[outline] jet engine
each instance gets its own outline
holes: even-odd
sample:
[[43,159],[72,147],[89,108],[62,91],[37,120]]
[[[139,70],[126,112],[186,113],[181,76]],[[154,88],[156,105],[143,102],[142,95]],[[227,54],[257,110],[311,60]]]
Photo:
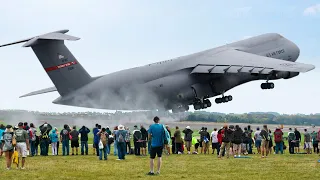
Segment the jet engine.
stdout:
[[299,75],[299,72],[294,72],[282,71],[278,71],[280,72],[276,72],[274,75],[274,77],[278,79],[282,78],[285,79],[289,79]]

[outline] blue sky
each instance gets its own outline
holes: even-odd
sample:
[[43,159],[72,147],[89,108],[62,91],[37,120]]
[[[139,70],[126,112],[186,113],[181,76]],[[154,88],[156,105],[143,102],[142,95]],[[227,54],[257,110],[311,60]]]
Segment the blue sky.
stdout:
[[[0,9],[0,44],[9,42],[61,29],[70,29],[69,34],[82,38],[77,42],[65,42],[74,55],[92,76],[96,76],[171,58],[189,54],[233,42],[248,37],[270,32],[279,33],[296,43],[300,47],[301,53],[299,62],[308,63],[316,65],[316,69],[292,79],[275,81],[275,90],[263,91],[259,88],[261,81],[248,83],[230,90],[229,94],[233,94],[234,100],[226,104],[213,105],[208,111],[231,112],[240,113],[254,111],[277,111],[281,113],[311,113],[320,112],[318,105],[320,98],[318,91],[319,87],[319,72],[318,68],[320,57],[320,1],[301,1],[296,0],[272,1],[250,0],[242,1],[190,1],[186,0],[176,1],[163,0],[157,1],[138,0],[134,1],[120,1],[102,0],[90,1],[74,0],[64,1],[60,0],[52,1],[31,0],[15,2],[2,2]],[[0,98],[0,109],[20,109],[63,112],[68,111],[86,111],[90,109],[56,105],[50,103],[58,97],[58,92],[20,99],[18,97],[23,94],[53,85],[34,54],[30,48],[22,48],[20,44],[0,49],[0,60],[2,68],[0,72],[1,91]]]

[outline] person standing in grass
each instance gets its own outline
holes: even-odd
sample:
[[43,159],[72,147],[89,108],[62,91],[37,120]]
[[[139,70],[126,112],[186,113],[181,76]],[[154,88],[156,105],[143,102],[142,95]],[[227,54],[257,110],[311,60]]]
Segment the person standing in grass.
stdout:
[[70,130],[68,125],[66,123],[64,126],[64,129],[61,130],[60,135],[60,139],[62,146],[62,155],[65,156],[67,155],[68,157],[69,153],[69,149],[70,131],[72,130]]
[[[21,165],[21,169],[24,169],[25,167],[25,160],[27,156],[27,152],[29,149],[29,136],[26,130],[23,129],[23,123],[21,122],[19,122],[18,127],[20,128],[15,131],[16,143],[16,148],[19,154],[19,158],[22,158]],[[17,168],[19,166],[19,162],[21,161],[18,161],[18,165]]]
[[257,127],[256,132],[254,134],[255,145],[257,149],[259,155],[260,153],[261,155],[261,146],[262,138],[260,134],[261,132],[259,127]]
[[0,124],[0,157],[1,157],[3,153],[2,149],[3,145],[2,141],[3,139],[3,133],[4,133],[6,128],[5,127],[3,124]]
[[14,138],[14,133],[11,125],[7,125],[5,131],[0,134],[1,137],[2,135],[2,142],[3,144],[2,149],[5,155],[6,159],[6,166],[7,170],[10,170],[11,168],[12,160],[12,156],[14,151],[14,147],[12,143],[12,139]]
[[241,128],[240,129],[239,125],[236,125],[235,128],[235,130],[233,134],[233,151],[234,157],[240,157],[241,151],[241,145],[243,141],[243,132]]
[[216,148],[217,152],[217,156],[219,154],[220,146],[218,140],[218,133],[217,128],[214,128],[213,132],[211,133],[212,149],[212,154],[214,154]]
[[313,147],[313,152],[319,154],[318,142],[319,142],[317,138],[317,132],[313,131],[311,134]]
[[108,133],[107,133],[105,128],[102,128],[98,133],[99,138],[100,136],[100,140],[103,146],[102,149],[100,146],[99,149],[99,160],[102,160],[102,156],[104,156],[104,160],[107,160],[107,151],[108,137],[109,137]]
[[283,154],[283,134],[282,130],[278,127],[277,127],[274,133],[274,141],[276,145],[275,149],[275,153],[278,154],[280,149],[280,153]]
[[231,125],[230,125],[229,129],[227,125],[224,125],[223,129],[221,130],[222,140],[222,145],[221,145],[219,154],[218,158],[221,158],[222,154],[226,154],[226,157],[229,158],[230,152],[230,147],[233,134],[233,130],[231,129]]
[[142,155],[144,156],[148,155],[146,153],[147,141],[148,137],[148,133],[146,129],[145,129],[143,125],[140,125],[140,130],[142,134],[142,140],[141,147]]
[[[141,154],[140,155],[140,150],[142,135],[141,131],[138,128],[136,124],[134,127],[133,133],[132,131],[133,136],[134,148],[134,153],[136,156],[140,156]],[[129,140],[130,142],[130,139]]]
[[151,125],[148,131],[148,137],[149,141],[151,141],[150,161],[150,170],[147,175],[154,175],[154,160],[157,154],[158,158],[158,166],[156,174],[160,174],[160,170],[162,162],[162,154],[164,145],[165,137],[165,130],[163,125],[159,123],[160,119],[157,116],[153,118],[154,124]]
[[113,143],[112,138],[109,138],[112,137],[112,134],[110,130],[109,126],[106,127],[106,132],[107,132],[109,136],[108,138],[108,142],[107,147],[108,145],[107,153],[109,156],[111,148],[112,141]]
[[88,155],[88,134],[90,133],[90,129],[83,125],[81,129],[79,129],[79,132],[81,136],[80,138],[81,144],[81,155],[85,155],[84,154]]
[[115,126],[113,131],[114,143],[114,156],[117,156],[118,152],[117,140],[115,139],[117,139],[116,135],[118,130],[118,126]]
[[292,130],[292,128],[289,128],[288,137],[289,151],[290,154],[294,154],[295,142],[295,134]]
[[[97,143],[96,145],[97,133],[99,132],[98,129],[98,125],[100,124],[95,124],[95,126],[92,131],[93,135],[94,135],[93,142],[93,155],[95,155],[96,151],[98,153],[98,150],[95,150],[99,147],[96,147]],[[96,155],[99,156],[98,154]]]
[[126,143],[125,145],[126,139],[126,135],[127,131],[125,130],[123,125],[119,125],[115,135],[116,135],[116,141],[114,142],[117,142],[118,155],[118,159],[116,160],[125,160],[126,150]]
[[301,135],[300,133],[297,129],[296,127],[294,132],[295,136],[295,152],[298,153],[300,152],[300,149]]
[[74,147],[76,150],[76,155],[78,155],[79,141],[79,133],[76,129],[76,126],[73,126],[73,128],[71,132],[70,133],[71,137],[71,141],[72,155],[74,155]]
[[53,156],[57,155],[57,148],[58,136],[56,132],[56,128],[55,128],[51,131],[50,136],[52,151],[52,155],[55,155]]
[[188,153],[189,154],[190,154],[192,142],[192,136],[193,132],[190,127],[191,126],[187,126],[183,131],[184,135],[185,134],[184,138],[186,146]]
[[307,154],[311,154],[311,136],[309,132],[308,133],[307,129],[304,129],[305,133],[304,134],[304,144],[306,151]]
[[126,137],[126,154],[131,154],[131,133],[129,127],[127,127],[125,128],[127,132]]
[[270,142],[269,135],[267,125],[263,125],[263,129],[261,130],[260,135],[262,139],[261,144],[262,144],[261,148],[261,152],[262,158],[264,158],[268,156],[269,140]]
[[183,141],[181,137],[181,132],[178,126],[176,126],[176,130],[174,134],[175,140],[175,146],[176,154],[181,154],[183,153],[182,146]]

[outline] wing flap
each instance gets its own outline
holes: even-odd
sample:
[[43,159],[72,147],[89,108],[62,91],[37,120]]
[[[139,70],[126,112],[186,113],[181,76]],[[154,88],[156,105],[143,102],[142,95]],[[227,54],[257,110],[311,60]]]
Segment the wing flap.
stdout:
[[18,98],[21,98],[30,96],[37,95],[47,93],[57,91],[56,87],[49,87],[51,88],[47,88],[36,91],[31,92],[27,94],[23,95]]
[[193,70],[190,74],[197,73],[249,73],[268,74],[274,71],[278,71],[301,72],[307,72],[314,69],[316,67],[313,65],[300,63],[271,58],[257,55],[236,50],[231,49],[229,50],[223,51],[215,54],[200,61],[200,62]]

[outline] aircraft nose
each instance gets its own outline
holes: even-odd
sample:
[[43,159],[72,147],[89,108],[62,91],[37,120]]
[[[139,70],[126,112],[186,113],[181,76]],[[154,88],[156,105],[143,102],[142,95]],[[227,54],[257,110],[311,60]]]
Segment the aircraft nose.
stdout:
[[292,61],[296,61],[298,58],[300,54],[300,49],[295,43],[291,42],[292,54]]

